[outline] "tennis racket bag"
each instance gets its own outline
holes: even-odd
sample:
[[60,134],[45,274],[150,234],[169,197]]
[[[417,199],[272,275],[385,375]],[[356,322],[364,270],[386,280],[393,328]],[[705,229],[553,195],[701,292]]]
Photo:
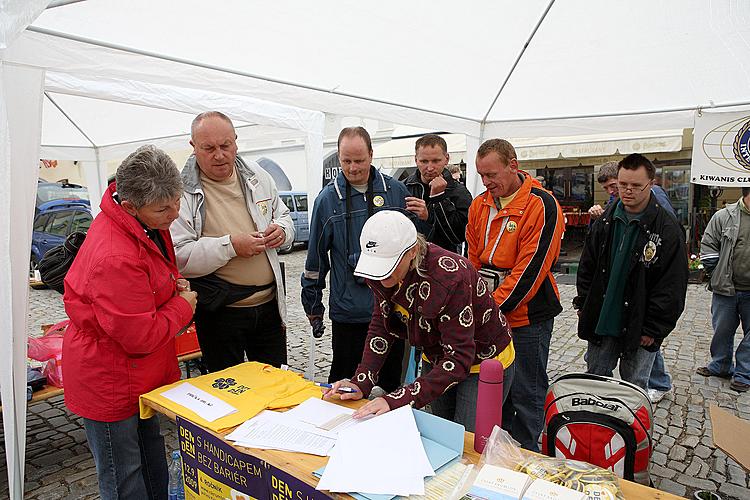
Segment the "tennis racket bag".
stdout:
[[649,470],[652,451],[652,405],[646,393],[636,385],[614,378],[589,374],[569,374],[558,377],[550,386],[545,401],[545,425],[542,437],[542,451],[549,456],[569,458],[584,461],[611,470],[620,477],[646,485],[650,484]]

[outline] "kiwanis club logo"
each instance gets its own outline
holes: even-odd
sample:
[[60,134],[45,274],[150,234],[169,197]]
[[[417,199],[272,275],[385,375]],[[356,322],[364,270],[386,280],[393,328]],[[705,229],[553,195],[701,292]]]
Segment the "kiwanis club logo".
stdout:
[[750,115],[745,115],[728,122],[720,124],[705,134],[702,141],[702,148],[705,155],[711,162],[721,167],[737,172],[750,171]]
[[735,137],[733,145],[733,151],[735,158],[740,165],[750,171],[750,120],[748,120],[741,127]]
[[217,378],[212,385],[212,387],[229,393],[235,395],[239,395],[249,390],[250,387],[241,384],[237,384],[236,380],[232,378]]

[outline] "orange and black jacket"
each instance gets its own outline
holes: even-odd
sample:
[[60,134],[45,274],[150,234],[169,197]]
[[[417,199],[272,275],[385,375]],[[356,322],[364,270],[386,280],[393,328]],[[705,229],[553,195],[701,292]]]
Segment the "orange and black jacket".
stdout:
[[564,228],[564,218],[559,204],[552,194],[541,187],[540,183],[521,170],[518,175],[523,177],[523,184],[513,200],[499,211],[489,190],[474,199],[469,211],[467,238],[469,259],[476,268],[489,267],[508,271],[508,275],[494,293],[494,297],[513,328],[520,327],[553,318],[562,311],[557,287],[551,269],[559,255]]

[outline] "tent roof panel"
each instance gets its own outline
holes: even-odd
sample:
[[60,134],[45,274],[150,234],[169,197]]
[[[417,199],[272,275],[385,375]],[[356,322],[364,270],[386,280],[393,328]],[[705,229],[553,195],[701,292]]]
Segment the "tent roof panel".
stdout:
[[489,121],[578,116],[593,114],[613,115],[643,111],[708,106],[712,100],[717,104],[749,100],[750,70],[746,56],[750,51],[750,3],[729,1],[675,0],[656,2],[639,0],[628,2],[557,2],[552,8],[489,117]]
[[138,141],[154,138],[184,134],[189,132],[194,115],[190,114],[104,100],[56,93],[50,93],[51,97],[80,128],[99,146]]
[[[542,0],[515,2],[511,0],[481,2],[470,7],[450,0],[405,2],[388,0],[374,4],[363,2],[347,3],[345,9],[336,1],[248,2],[244,0],[231,0],[210,4],[196,0],[173,2],[100,0],[96,2],[82,2],[47,10],[33,25],[111,43],[237,70],[265,77],[343,93],[479,119],[484,115],[525,40],[547,3]],[[450,66],[458,61],[465,69],[460,82],[448,77]]]

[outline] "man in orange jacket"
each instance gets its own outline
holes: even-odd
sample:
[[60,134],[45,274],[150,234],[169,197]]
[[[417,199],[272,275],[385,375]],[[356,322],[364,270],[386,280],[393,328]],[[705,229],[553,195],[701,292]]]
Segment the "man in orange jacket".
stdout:
[[511,325],[516,353],[516,373],[509,395],[503,407],[503,427],[526,449],[538,452],[538,440],[543,424],[543,405],[549,383],[546,370],[554,317],[562,311],[557,288],[551,269],[559,255],[564,226],[562,210],[554,197],[526,172],[519,170],[515,149],[506,140],[492,139],[481,144],[476,157],[476,169],[487,190],[474,199],[470,209],[466,235],[470,260],[480,271],[494,291],[493,296]]

